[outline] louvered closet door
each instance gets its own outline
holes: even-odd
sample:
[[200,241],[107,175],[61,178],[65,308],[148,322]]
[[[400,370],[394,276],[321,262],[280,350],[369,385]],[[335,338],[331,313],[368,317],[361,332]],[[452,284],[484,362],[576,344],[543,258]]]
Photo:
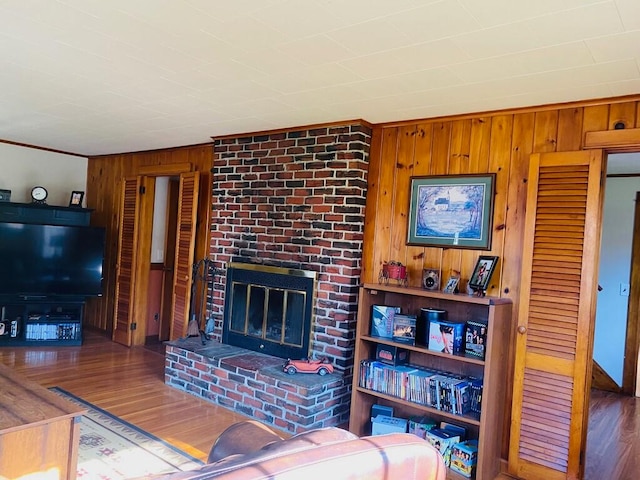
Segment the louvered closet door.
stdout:
[[185,336],[187,332],[190,305],[192,268],[194,261],[195,240],[197,213],[197,204],[199,184],[199,172],[188,172],[180,175],[179,201],[177,225],[175,265],[173,292],[174,297],[170,339],[174,340]]
[[585,447],[592,352],[593,326],[601,226],[602,151],[532,154],[530,166],[523,252],[523,264],[516,350],[513,406],[509,458],[509,471],[521,478],[546,480],[581,478],[583,467],[580,460]]
[[137,240],[138,232],[138,215],[140,204],[140,195],[141,177],[124,179],[121,194],[118,253],[116,269],[116,282],[115,297],[113,341],[131,347],[132,336],[131,327],[133,320],[133,300],[135,280]]

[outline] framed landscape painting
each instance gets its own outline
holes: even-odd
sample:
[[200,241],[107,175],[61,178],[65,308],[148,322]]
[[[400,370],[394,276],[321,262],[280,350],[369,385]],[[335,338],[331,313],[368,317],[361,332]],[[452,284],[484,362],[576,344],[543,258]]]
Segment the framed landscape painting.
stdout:
[[485,174],[481,175],[455,175],[412,177],[409,212],[408,245],[490,250],[491,243],[495,174]]

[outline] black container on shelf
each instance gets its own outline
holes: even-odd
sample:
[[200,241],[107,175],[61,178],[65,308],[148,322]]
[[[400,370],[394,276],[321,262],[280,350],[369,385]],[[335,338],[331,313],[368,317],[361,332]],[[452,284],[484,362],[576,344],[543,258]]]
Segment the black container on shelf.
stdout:
[[430,308],[421,308],[416,325],[416,344],[423,346],[428,346],[429,342],[429,327],[431,321],[442,321],[447,319],[447,311],[442,309]]

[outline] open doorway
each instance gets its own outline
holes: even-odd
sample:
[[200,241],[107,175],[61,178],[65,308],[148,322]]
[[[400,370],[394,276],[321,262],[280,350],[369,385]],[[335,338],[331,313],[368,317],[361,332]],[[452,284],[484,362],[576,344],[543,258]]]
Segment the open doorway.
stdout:
[[176,230],[178,211],[179,177],[160,176],[155,178],[151,251],[145,339],[145,345],[151,345],[158,344],[169,339],[173,296],[172,292],[174,276],[174,268],[176,241]]
[[637,254],[633,254],[634,238],[638,239],[640,226],[635,220],[637,207],[636,198],[640,188],[640,153],[627,153],[623,154],[609,154],[607,161],[607,174],[603,214],[603,225],[598,283],[599,287],[595,324],[593,357],[594,363],[592,388],[633,395],[636,389],[638,347],[635,339],[638,326],[638,310],[632,307],[638,303],[640,285],[633,285],[632,279],[633,263],[640,261]]
[[[151,270],[152,234],[155,193],[155,178],[163,175],[152,175],[150,171],[148,175],[124,178],[122,185],[115,301],[113,340],[126,346],[143,345],[146,340],[148,318],[149,278]],[[171,298],[169,329],[169,339],[178,339],[186,334],[190,300],[191,268],[194,256],[198,207],[199,183],[200,174],[196,171],[187,171],[179,174],[179,183],[175,202],[169,197],[168,204],[177,206],[175,225],[171,230],[175,235],[174,243],[175,256],[165,255],[174,258],[173,264]],[[158,335],[163,335],[166,327],[161,326],[167,322],[159,322]],[[150,313],[153,317],[157,311]]]

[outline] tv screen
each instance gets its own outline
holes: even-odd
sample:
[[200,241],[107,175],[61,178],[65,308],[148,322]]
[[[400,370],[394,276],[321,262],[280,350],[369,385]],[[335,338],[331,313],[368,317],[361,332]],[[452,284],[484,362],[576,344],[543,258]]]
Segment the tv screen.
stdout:
[[105,240],[105,231],[103,227],[80,226],[65,226],[0,222],[0,294],[4,295],[93,296],[102,295],[103,264]]

